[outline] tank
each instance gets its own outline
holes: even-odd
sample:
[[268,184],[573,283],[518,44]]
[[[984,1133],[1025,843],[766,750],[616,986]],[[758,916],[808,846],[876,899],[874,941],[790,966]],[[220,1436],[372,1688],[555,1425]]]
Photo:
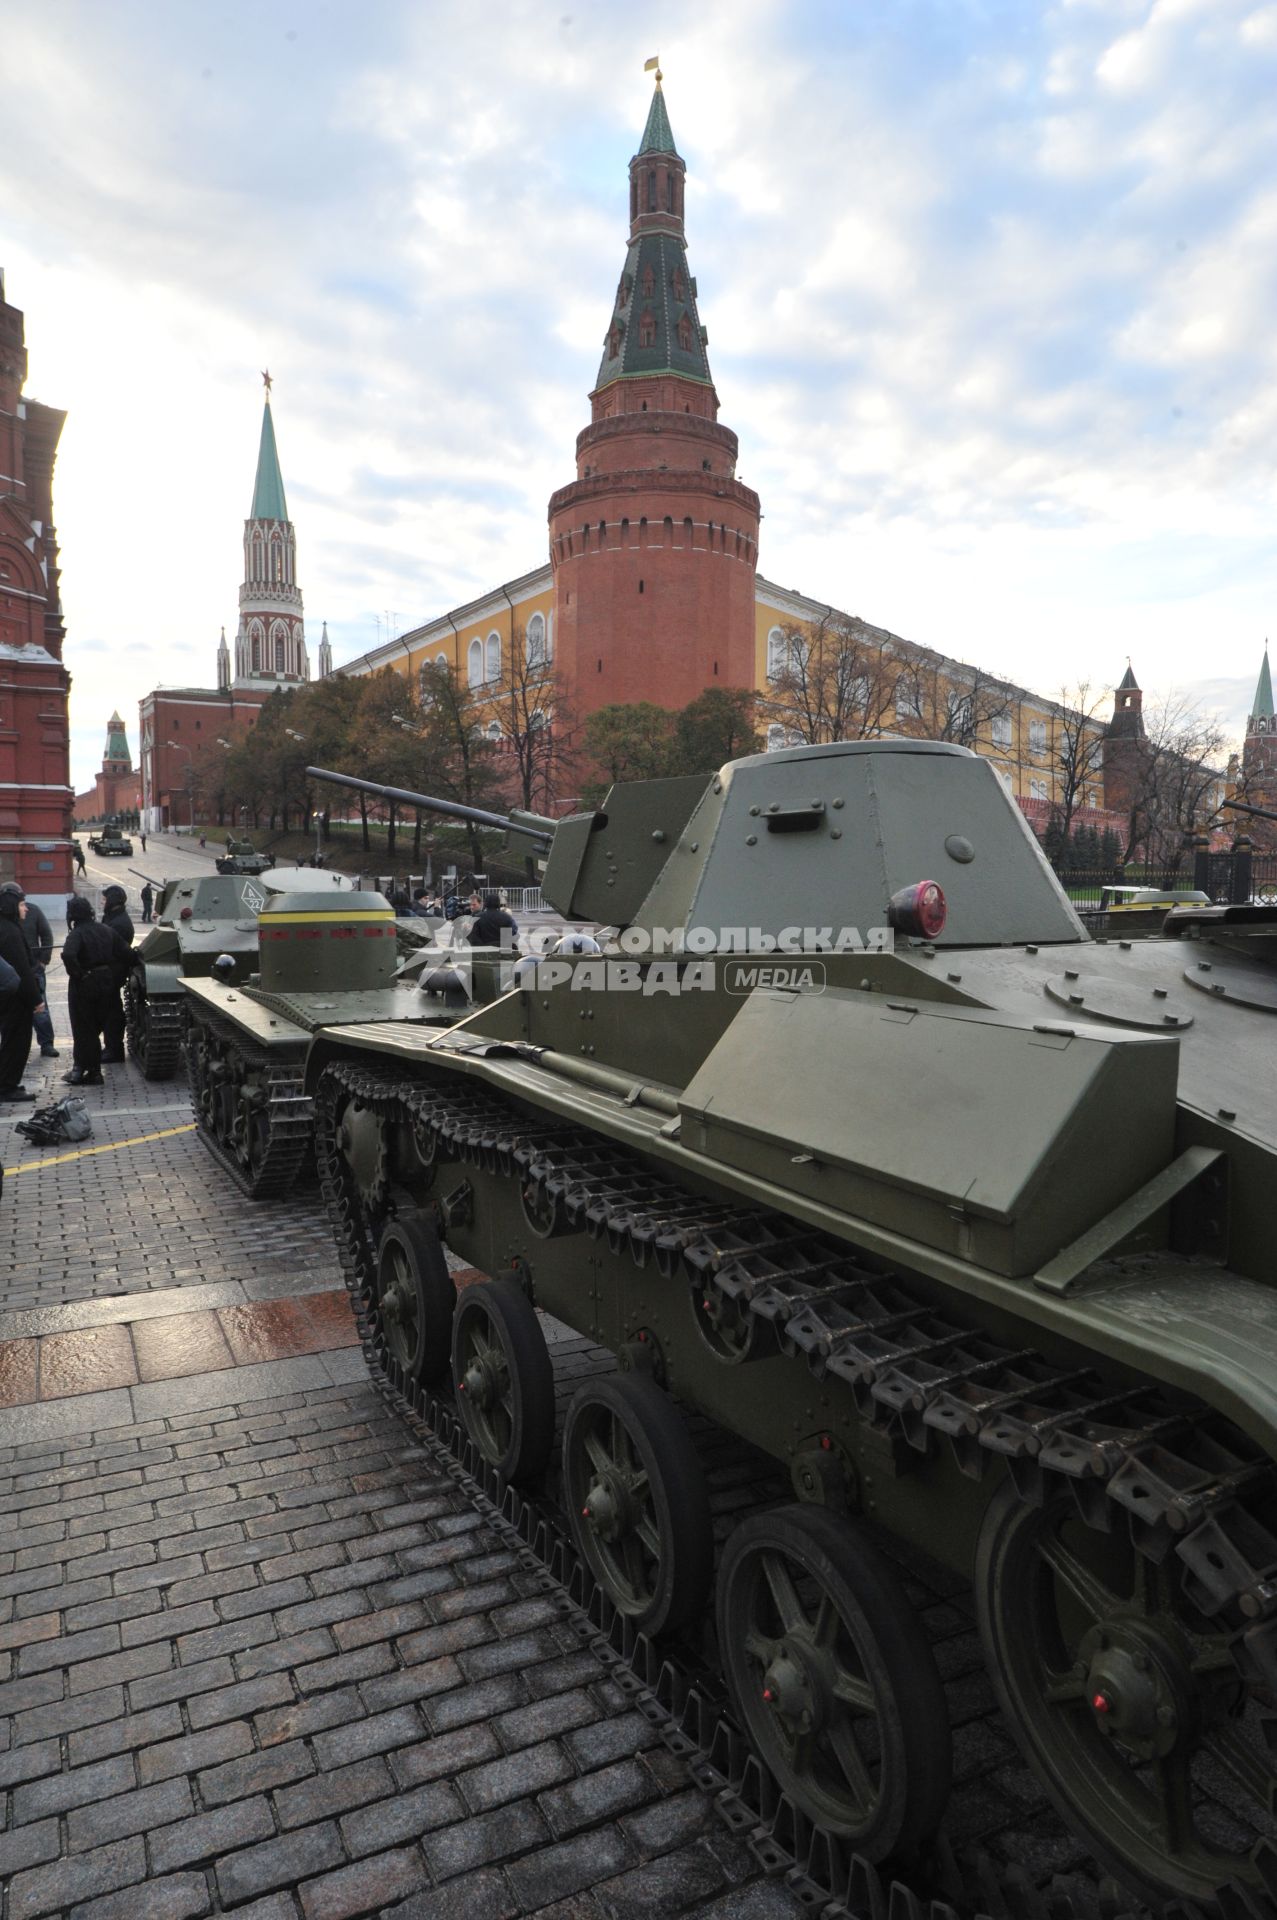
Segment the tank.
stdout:
[[[131,969],[124,991],[128,1051],[149,1081],[171,1079],[181,1065],[185,1020],[182,978],[207,976],[221,955],[231,959],[233,980],[244,979],[257,966],[258,912],[272,895],[302,887],[312,890],[318,885],[314,873],[300,868],[275,868],[266,884],[259,878],[208,874],[167,881],[150,880],[155,892],[154,920],[131,949]],[[341,874],[325,875],[325,884],[347,889],[351,884]],[[133,869],[142,880],[149,877]]]
[[[1159,937],[1092,940],[987,762],[955,745],[887,739],[782,751],[729,763],[718,775],[614,786],[597,813],[509,823],[544,854],[543,896],[566,917],[607,926],[603,952],[556,953],[443,1032],[355,1022],[316,1033],[306,1061],[323,1192],[369,1360],[407,1408],[450,1404],[485,1472],[554,1509],[608,1609],[647,1645],[714,1660],[755,1759],[758,1800],[810,1860],[914,1863],[950,1831],[951,1740],[938,1661],[900,1568],[924,1561],[970,1604],[1005,1727],[1093,1865],[1153,1907],[1267,1911],[1277,1680],[1277,1298],[1271,1199],[1277,1189],[1276,912],[1172,906]],[[716,1540],[700,1441],[706,1426],[741,1449],[754,1504]],[[584,1378],[556,1422],[554,1374],[537,1308],[615,1357],[617,1370]],[[442,1251],[493,1278],[453,1293]]]
[[342,876],[296,870],[287,888],[268,893],[256,917],[254,949],[246,964],[241,956],[219,955],[208,970],[183,975],[186,1022],[185,1048],[193,1108],[201,1139],[247,1195],[262,1200],[290,1190],[313,1173],[313,1102],[303,1086],[305,1059],[312,1036],[326,1026],[375,1023],[390,1030],[449,1025],[471,1006],[469,981],[444,953],[415,949],[401,971],[399,934],[393,909],[383,894],[337,885]]
[[124,833],[117,819],[108,819],[96,834],[89,836],[88,845],[90,850],[104,856],[132,856],[133,850],[132,841]]
[[272,869],[276,864],[274,855],[260,852],[255,849],[251,839],[227,836],[225,855],[217,858],[215,863],[218,874],[256,876]]

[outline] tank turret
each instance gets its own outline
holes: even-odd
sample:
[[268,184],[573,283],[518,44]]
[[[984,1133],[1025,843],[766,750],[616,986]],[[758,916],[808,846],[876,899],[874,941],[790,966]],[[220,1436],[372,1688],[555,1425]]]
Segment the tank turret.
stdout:
[[507,832],[509,847],[543,859],[542,897],[566,917],[637,930],[695,951],[737,950],[810,929],[888,927],[895,895],[928,879],[939,884],[947,908],[943,926],[930,937],[940,946],[1079,943],[1088,936],[1021,814],[985,759],[960,746],[904,739],[847,742],[746,757],[714,774],[615,784],[599,809],[556,821],[517,812],[504,816],[310,767],[308,776]]

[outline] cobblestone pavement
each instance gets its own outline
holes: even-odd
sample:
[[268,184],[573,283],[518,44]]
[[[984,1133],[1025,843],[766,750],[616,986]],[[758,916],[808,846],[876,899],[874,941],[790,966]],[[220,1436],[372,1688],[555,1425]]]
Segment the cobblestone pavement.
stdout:
[[[179,1359],[134,1383],[0,1407],[0,1880],[3,1920],[67,1913],[79,1920],[167,1920],[230,1911],[259,1920],[379,1914],[484,1920],[539,1913],[565,1920],[692,1914],[710,1920],[790,1920],[803,1910],[728,1831],[582,1639],[574,1617],[467,1504],[366,1385],[360,1353],[340,1347],[199,1371]],[[314,1197],[256,1208],[225,1182],[188,1126],[181,1082],[148,1088],[132,1065],[107,1069],[107,1089],[89,1093],[94,1152],[30,1149],[0,1120],[3,1230],[13,1261],[0,1283],[0,1340],[21,1348],[109,1326],[139,1355],[158,1350],[138,1329],[162,1315],[178,1354],[185,1308],[192,1337],[229,1308],[332,1289],[338,1273]],[[64,1039],[60,1062],[35,1062],[27,1081],[44,1100],[71,1056]],[[67,1032],[57,957],[49,982],[57,1033]]]

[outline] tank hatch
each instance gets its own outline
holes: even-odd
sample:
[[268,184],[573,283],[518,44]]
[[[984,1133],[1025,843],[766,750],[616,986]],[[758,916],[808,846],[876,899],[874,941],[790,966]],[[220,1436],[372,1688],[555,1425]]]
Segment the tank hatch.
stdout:
[[1210,960],[1197,960],[1184,969],[1184,979],[1189,985],[1218,999],[1262,1012],[1277,1013],[1277,974],[1270,969],[1246,964],[1218,956]]
[[1082,969],[1068,969],[1044,982],[1046,994],[1075,1017],[1121,1025],[1144,1031],[1181,1031],[1193,1025],[1193,1014],[1180,1001],[1172,1001],[1167,988],[1136,979],[1121,980],[1089,975]]

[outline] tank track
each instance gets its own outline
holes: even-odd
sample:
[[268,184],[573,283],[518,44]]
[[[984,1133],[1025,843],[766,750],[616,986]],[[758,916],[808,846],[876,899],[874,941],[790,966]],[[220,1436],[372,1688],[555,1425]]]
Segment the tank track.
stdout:
[[131,973],[125,988],[126,1027],[129,1051],[149,1082],[172,1078],[180,1066],[185,1034],[184,995],[148,996],[137,984]]
[[303,1087],[303,1062],[283,1064],[272,1060],[267,1049],[248,1039],[235,1025],[201,1007],[197,1021],[205,1023],[245,1061],[265,1073],[269,1119],[266,1152],[251,1166],[219,1139],[203,1119],[199,1049],[192,1038],[187,1047],[189,1080],[193,1113],[199,1134],[207,1149],[249,1198],[264,1199],[291,1192],[304,1172],[313,1146],[314,1106]]
[[[669,1277],[682,1268],[697,1287],[772,1327],[784,1354],[848,1383],[861,1419],[919,1454],[947,1443],[962,1473],[979,1478],[992,1458],[1002,1459],[1022,1499],[1036,1505],[1065,1488],[1084,1523],[1104,1528],[1121,1519],[1139,1551],[1158,1562],[1174,1554],[1190,1604],[1236,1632],[1231,1649],[1242,1678],[1277,1698],[1277,1543],[1261,1512],[1277,1485],[1275,1469],[1235,1429],[1206,1410],[1175,1407],[1154,1387],[1111,1393],[1090,1369],[1062,1370],[1030,1350],[1015,1351],[941,1316],[899,1276],[862,1269],[844,1245],[776,1216],[706,1200],[665,1180],[623,1147],[454,1081],[445,1092],[415,1080],[343,1064],[330,1067],[318,1096],[316,1138],[320,1180],[364,1354],[374,1382],[422,1442],[586,1619],[582,1631],[735,1830],[746,1834],[759,1860],[827,1920],[846,1914],[895,1920],[1065,1920],[1077,1910],[1069,1895],[1036,1889],[1020,1868],[939,1856],[921,1890],[891,1877],[820,1830],[786,1797],[750,1745],[719,1690],[695,1662],[637,1632],[593,1581],[557,1514],[502,1483],[478,1452],[450,1404],[407,1377],[386,1347],[371,1308],[374,1251],[345,1175],[333,1125],[337,1101],[346,1095],[387,1116],[404,1112],[453,1159],[521,1181],[541,1210]],[[1230,1881],[1215,1896],[1224,1920],[1277,1920],[1277,1853],[1261,1842],[1258,1857],[1264,1892]],[[1111,1920],[1146,1913],[1115,1882],[1097,1882],[1092,1910]],[[1201,1910],[1186,1901],[1166,1903],[1161,1913],[1189,1920]],[[1264,1727],[1269,1746],[1277,1745],[1276,1714]]]

